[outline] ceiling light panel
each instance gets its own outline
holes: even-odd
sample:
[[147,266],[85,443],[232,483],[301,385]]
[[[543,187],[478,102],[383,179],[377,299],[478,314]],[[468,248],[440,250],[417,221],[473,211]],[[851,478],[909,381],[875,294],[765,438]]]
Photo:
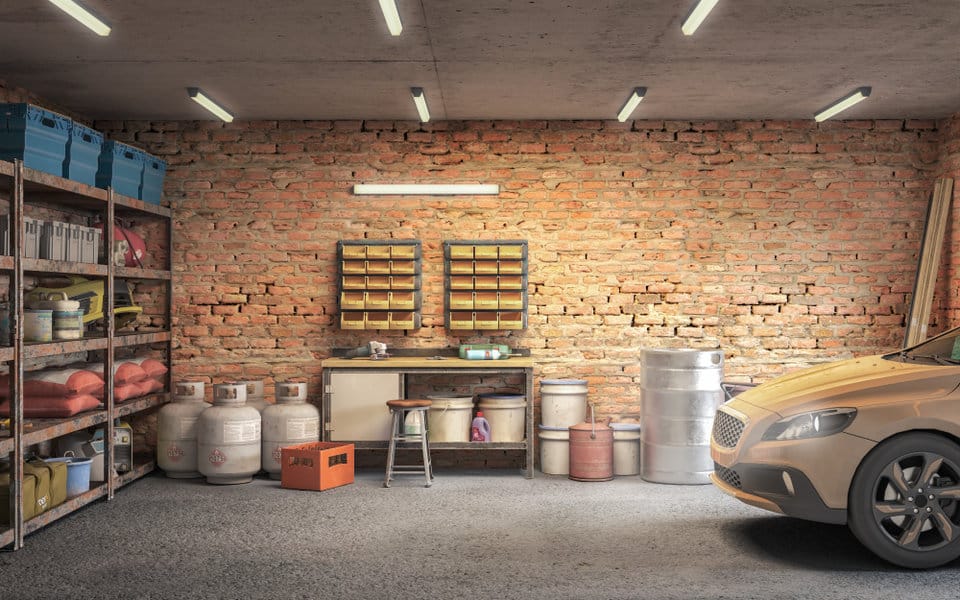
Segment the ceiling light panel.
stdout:
[[402,25],[396,4],[396,0],[379,0],[379,4],[389,31],[392,36],[399,36],[402,31]]
[[625,122],[643,99],[646,93],[646,88],[642,87],[636,87],[633,91],[619,112],[617,116],[618,121]]
[[815,121],[821,122],[826,120],[864,100],[871,95],[871,87],[861,87],[815,114]]
[[415,105],[421,122],[427,123],[430,119],[430,115],[426,101],[423,89],[418,87],[412,87],[411,92],[413,99]]
[[684,35],[690,36],[698,29],[708,15],[720,0],[699,0],[698,2],[683,23],[681,28]]
[[225,122],[229,123],[234,120],[233,115],[207,95],[201,89],[194,87],[188,88],[189,97],[213,114]]
[[65,12],[79,22],[100,36],[108,36],[111,31],[111,27],[88,9],[73,0],[48,0],[53,4]]
[[495,195],[499,194],[499,184],[355,184],[353,190],[355,195]]

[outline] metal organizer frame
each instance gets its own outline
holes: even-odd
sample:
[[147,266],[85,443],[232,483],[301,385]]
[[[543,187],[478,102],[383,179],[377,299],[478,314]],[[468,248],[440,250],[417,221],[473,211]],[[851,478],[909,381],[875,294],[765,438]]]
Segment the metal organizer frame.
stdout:
[[419,240],[364,240],[360,241],[339,241],[337,245],[338,277],[338,305],[340,329],[361,330],[387,329],[394,330],[413,330],[421,327],[422,292],[422,267],[421,244]]
[[449,330],[522,330],[528,327],[528,251],[527,242],[523,240],[458,240],[444,242],[444,305],[445,327]]

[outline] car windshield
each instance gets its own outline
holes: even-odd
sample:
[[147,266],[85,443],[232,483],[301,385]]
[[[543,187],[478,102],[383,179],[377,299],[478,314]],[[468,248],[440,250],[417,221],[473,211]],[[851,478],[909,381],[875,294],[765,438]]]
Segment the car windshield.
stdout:
[[884,356],[888,359],[904,361],[921,361],[947,365],[960,365],[960,326],[923,342],[914,347]]

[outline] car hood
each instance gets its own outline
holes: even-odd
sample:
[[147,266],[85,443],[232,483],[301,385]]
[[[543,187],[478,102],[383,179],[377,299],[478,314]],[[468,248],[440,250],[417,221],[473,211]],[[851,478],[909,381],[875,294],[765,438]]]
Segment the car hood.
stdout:
[[960,381],[960,367],[921,363],[906,363],[895,360],[886,360],[880,355],[833,362],[782,376],[739,394],[735,399],[786,416],[809,410],[839,406],[860,408],[866,405],[908,400],[913,402],[944,397],[955,389]]

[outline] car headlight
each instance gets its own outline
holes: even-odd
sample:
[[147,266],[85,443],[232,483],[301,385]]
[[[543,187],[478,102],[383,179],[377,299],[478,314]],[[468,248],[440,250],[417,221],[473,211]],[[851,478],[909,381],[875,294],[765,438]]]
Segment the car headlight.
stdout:
[[783,441],[827,436],[841,432],[851,424],[857,413],[855,408],[835,408],[804,413],[779,420],[769,427],[761,439],[768,441]]

